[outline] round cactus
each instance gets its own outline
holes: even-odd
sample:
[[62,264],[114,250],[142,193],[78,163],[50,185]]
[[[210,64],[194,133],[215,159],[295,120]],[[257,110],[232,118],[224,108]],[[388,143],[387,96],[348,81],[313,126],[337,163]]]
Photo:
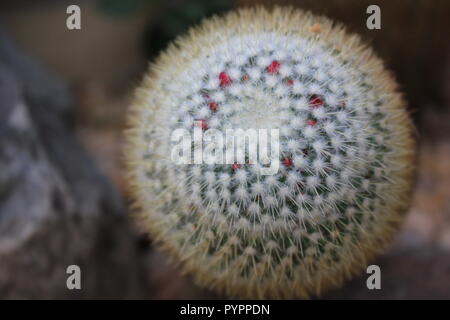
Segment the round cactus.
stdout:
[[[350,35],[327,19],[292,9],[276,8],[270,11],[260,8],[241,10],[206,21],[170,46],[156,61],[137,92],[130,116],[126,155],[131,191],[140,212],[141,223],[159,243],[200,284],[232,296],[252,298],[288,298],[320,295],[324,290],[337,286],[367,265],[368,261],[386,245],[408,204],[411,190],[415,147],[411,122],[396,84],[377,57],[355,35]],[[252,129],[279,129],[279,143],[272,145],[279,149],[279,169],[273,174],[265,175],[259,170],[267,164],[253,163],[175,164],[172,160],[172,133],[179,128],[191,130]]]

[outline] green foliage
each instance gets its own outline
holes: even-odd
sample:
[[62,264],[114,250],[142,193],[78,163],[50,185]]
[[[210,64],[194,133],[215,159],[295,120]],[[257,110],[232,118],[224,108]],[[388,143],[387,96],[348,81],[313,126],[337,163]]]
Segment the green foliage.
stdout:
[[184,2],[180,5],[168,7],[159,17],[155,24],[149,25],[146,35],[145,42],[145,50],[149,58],[152,58],[167,46],[169,42],[173,40],[178,36],[184,33],[192,26],[199,23],[204,18],[217,14],[223,13],[232,8],[232,0],[212,0],[208,1],[202,0],[193,0],[195,1]]
[[144,39],[144,43],[143,47],[148,58],[152,58],[167,46],[167,44],[179,35],[185,33],[191,26],[200,22],[203,18],[222,13],[232,8],[232,0],[209,0],[173,1],[151,0],[97,0],[97,6],[100,11],[114,17],[123,17],[131,15],[141,10],[158,10],[158,16],[152,16],[149,22]]

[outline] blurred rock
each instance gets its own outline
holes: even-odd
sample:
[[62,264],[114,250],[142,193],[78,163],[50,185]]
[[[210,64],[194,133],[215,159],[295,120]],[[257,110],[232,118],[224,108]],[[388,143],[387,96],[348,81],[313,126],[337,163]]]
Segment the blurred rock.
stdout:
[[[6,37],[0,31],[0,242],[0,298],[139,298],[142,293],[142,274],[136,236],[127,221],[121,199],[77,141],[74,133],[71,95],[62,82],[46,72],[29,57],[16,50]],[[80,266],[82,275],[81,290],[68,290],[66,286],[66,268],[73,263]]]
[[401,250],[397,250],[378,259],[374,263],[380,266],[381,274],[381,290],[367,290],[366,282],[368,275],[364,275],[357,278],[348,283],[342,288],[328,294],[323,297],[325,299],[449,299],[450,295],[450,252],[445,250],[430,246],[424,246],[420,248],[410,248]]

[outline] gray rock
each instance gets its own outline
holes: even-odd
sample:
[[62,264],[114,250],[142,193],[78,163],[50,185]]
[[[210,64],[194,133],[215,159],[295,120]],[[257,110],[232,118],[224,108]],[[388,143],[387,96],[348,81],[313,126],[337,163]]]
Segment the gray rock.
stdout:
[[[120,197],[83,149],[75,137],[70,92],[62,81],[48,73],[30,57],[18,51],[0,30],[0,280],[0,298],[139,298],[142,293],[141,265],[136,236],[129,226]],[[80,265],[82,276],[82,290],[68,290],[66,286],[66,268],[73,264]]]
[[381,289],[368,290],[366,283],[367,279],[370,275],[364,273],[360,276],[347,283],[341,288],[329,293],[322,298],[327,299],[369,299],[373,300],[408,299],[449,299],[450,295],[450,251],[435,246],[423,245],[419,247],[415,246],[407,248],[399,248],[377,259],[374,263],[380,267],[381,275]]

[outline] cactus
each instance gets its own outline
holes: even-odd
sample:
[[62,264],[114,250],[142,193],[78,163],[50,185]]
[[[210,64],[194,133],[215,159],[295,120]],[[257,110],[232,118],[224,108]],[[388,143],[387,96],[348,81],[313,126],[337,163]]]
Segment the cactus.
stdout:
[[[239,9],[241,10],[207,20],[171,45],[156,61],[137,92],[130,114],[125,153],[130,187],[142,225],[186,272],[192,274],[197,283],[234,297],[259,298],[308,298],[337,286],[366,267],[369,261],[386,246],[408,205],[411,190],[415,149],[412,124],[396,84],[379,59],[358,38],[327,19],[289,8],[262,9]],[[178,128],[193,128],[195,120],[200,120],[200,128],[276,128],[280,130],[280,168],[275,175],[260,175],[260,164],[203,164],[175,165],[171,160],[171,133]]]

